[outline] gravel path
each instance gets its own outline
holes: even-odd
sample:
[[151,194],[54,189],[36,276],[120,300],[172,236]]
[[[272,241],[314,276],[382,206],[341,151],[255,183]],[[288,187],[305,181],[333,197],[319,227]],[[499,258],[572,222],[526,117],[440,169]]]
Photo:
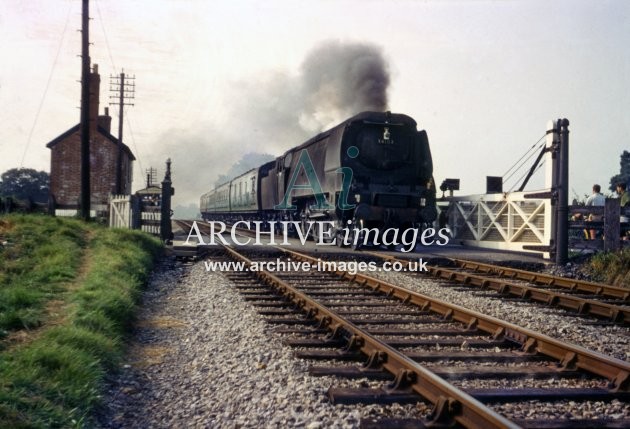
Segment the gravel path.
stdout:
[[366,380],[340,381],[325,377],[310,377],[306,370],[312,363],[294,358],[292,349],[281,344],[280,337],[272,332],[274,327],[265,323],[252,307],[244,301],[223,275],[205,271],[202,262],[156,274],[145,291],[138,321],[123,370],[115,376],[103,400],[104,406],[97,417],[101,428],[146,427],[167,428],[357,428],[361,418],[385,415],[391,417],[417,417],[429,411],[424,404],[403,406],[396,404],[391,406],[367,405],[358,407],[332,406],[324,397],[329,386],[365,385]]

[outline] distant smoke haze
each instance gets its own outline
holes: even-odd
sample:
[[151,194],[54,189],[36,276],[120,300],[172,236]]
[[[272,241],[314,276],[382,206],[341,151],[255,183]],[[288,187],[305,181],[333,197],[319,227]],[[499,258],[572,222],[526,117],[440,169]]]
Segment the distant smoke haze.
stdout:
[[245,155],[236,163],[224,174],[220,174],[215,183],[217,186],[226,182],[252,169],[260,166],[276,158],[274,156],[269,154],[249,153]]
[[312,136],[362,111],[383,111],[388,109],[387,93],[390,82],[388,66],[380,48],[372,44],[329,41],[314,48],[305,58],[296,77],[280,71],[272,71],[245,81],[236,82],[224,108],[227,112],[223,123],[204,123],[195,129],[171,130],[158,139],[151,161],[153,165],[161,166],[167,157],[173,158],[173,177],[177,201],[188,204],[197,201],[201,194],[213,188],[215,184],[256,166],[251,164],[252,160],[266,159],[262,153],[278,156],[288,149],[300,144]]

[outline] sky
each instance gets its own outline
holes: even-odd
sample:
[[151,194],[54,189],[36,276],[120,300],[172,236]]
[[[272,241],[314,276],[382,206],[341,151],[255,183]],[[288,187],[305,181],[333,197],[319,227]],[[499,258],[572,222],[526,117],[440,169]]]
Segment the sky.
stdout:
[[[359,112],[363,107],[338,95],[345,80],[334,70],[354,61],[349,57],[363,51],[381,65],[388,78],[386,109],[413,117],[428,134],[433,157],[436,183],[448,177],[461,179],[460,195],[485,193],[486,176],[501,176],[544,136],[549,119],[570,119],[570,197],[588,195],[594,182],[607,189],[610,178],[619,172],[620,153],[630,147],[630,2],[621,0],[514,0],[510,1],[296,0],[94,0],[90,2],[90,56],[101,74],[101,113],[109,96],[109,75],[135,76],[135,105],[125,108],[124,140],[138,159],[134,166],[134,190],[144,187],[145,170],[154,166],[162,179],[166,157],[172,158],[175,204],[197,203],[199,195],[214,187],[216,179],[247,154],[266,153],[275,156]],[[81,1],[77,0],[0,0],[0,172],[19,166],[50,171],[50,151],[45,144],[79,122]],[[117,107],[111,106],[113,134],[117,134]],[[540,173],[528,189],[542,188]]]

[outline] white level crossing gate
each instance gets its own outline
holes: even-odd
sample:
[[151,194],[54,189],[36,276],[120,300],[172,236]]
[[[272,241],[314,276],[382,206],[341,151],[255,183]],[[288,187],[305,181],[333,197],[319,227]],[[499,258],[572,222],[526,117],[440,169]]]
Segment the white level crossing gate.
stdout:
[[530,196],[542,193],[524,192],[475,195],[460,197],[450,197],[447,202],[439,202],[441,212],[446,210],[446,217],[448,225],[451,230],[453,241],[459,241],[466,245],[492,249],[516,251],[541,252],[546,253],[545,257],[549,257],[549,248],[552,243],[552,209],[551,198],[527,198]]
[[[546,258],[557,256],[558,246],[566,245],[566,234],[568,178],[562,177],[567,172],[560,162],[561,154],[568,149],[568,120],[549,121],[543,147],[538,158],[518,192],[505,192],[445,198],[438,203],[442,221],[446,221],[452,233],[452,241],[467,245],[491,249],[539,253]],[[531,175],[541,164],[545,164],[545,189],[537,191],[522,191]],[[564,226],[559,225],[558,219],[565,219]]]

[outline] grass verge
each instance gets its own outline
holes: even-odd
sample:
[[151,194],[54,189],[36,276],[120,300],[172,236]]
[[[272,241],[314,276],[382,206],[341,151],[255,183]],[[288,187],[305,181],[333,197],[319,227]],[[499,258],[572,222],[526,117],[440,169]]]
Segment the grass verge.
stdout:
[[[122,352],[122,339],[133,316],[135,305],[161,247],[158,240],[136,231],[106,229],[77,221],[40,216],[13,216],[2,218],[0,234],[9,244],[0,251],[0,296],[22,297],[0,307],[0,320],[8,338],[21,330],[27,331],[28,340],[7,344],[0,354],[0,428],[81,427],[89,425],[89,416],[100,397],[101,383],[106,373],[116,367]],[[58,313],[50,314],[50,304],[54,300]]]
[[13,331],[32,329],[41,326],[45,302],[55,294],[64,291],[66,283],[75,277],[79,266],[87,232],[87,228],[78,221],[66,220],[41,216],[27,216],[13,215],[0,218],[0,236],[4,243],[0,249],[0,338]]

